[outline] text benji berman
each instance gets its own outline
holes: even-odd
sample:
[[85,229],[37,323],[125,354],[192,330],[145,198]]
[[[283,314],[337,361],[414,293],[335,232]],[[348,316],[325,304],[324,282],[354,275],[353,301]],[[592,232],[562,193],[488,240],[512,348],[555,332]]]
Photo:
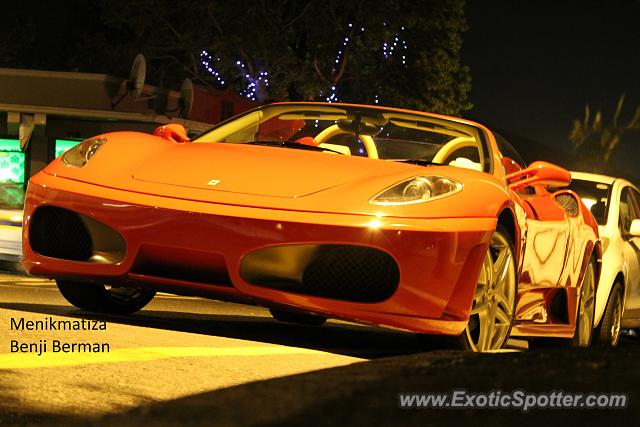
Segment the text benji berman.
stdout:
[[[10,353],[33,353],[39,356],[46,352],[59,353],[102,353],[110,351],[110,344],[103,342],[77,342],[67,343],[56,339],[52,340],[50,349],[48,345],[47,339],[41,339],[36,342],[22,342],[15,340],[10,340]],[[106,331],[107,327],[106,321],[89,320],[85,319],[77,320],[56,320],[48,316],[45,320],[25,320],[25,318],[10,318],[10,330],[23,331]]]

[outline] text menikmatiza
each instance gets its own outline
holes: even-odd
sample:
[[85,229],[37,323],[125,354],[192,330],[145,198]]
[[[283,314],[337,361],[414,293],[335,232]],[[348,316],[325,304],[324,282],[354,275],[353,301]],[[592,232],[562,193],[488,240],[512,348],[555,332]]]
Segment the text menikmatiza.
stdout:
[[56,331],[63,331],[70,330],[77,331],[106,330],[107,325],[105,321],[83,319],[77,320],[56,320],[50,316],[42,320],[27,320],[23,317],[19,318],[10,318],[10,330],[31,330]]

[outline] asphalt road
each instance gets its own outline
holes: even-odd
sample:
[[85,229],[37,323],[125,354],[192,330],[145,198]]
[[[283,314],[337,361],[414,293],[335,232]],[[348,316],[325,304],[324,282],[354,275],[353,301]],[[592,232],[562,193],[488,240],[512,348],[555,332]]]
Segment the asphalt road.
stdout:
[[[416,353],[419,349],[412,335],[372,329],[332,321],[320,328],[281,323],[273,320],[266,309],[193,298],[160,294],[142,311],[133,316],[104,316],[81,311],[69,305],[59,293],[53,282],[41,279],[0,273],[0,424],[102,416],[155,402],[159,402],[251,382],[340,366],[384,356]],[[15,330],[10,321],[17,323],[23,318],[27,321],[42,321],[49,326],[49,320],[104,320],[106,331]],[[53,353],[55,340],[61,343],[105,343],[109,345],[109,353]],[[12,344],[34,344],[33,352],[11,352]],[[43,340],[47,341],[47,353],[39,354]]]
[[[608,424],[626,423],[640,415],[636,401],[640,402],[640,348],[635,339],[627,338],[616,352],[561,349],[480,355],[449,351],[424,352],[412,334],[368,328],[335,321],[319,328],[280,323],[272,319],[265,309],[192,298],[159,295],[146,309],[133,316],[101,316],[77,310],[64,301],[51,281],[0,273],[0,426],[9,425],[132,425],[420,425],[506,423],[564,425],[568,422],[606,420]],[[399,409],[398,394],[404,392],[446,392],[460,388],[478,391],[526,389],[540,392],[556,390],[590,392],[610,391],[629,394],[629,406],[625,409],[608,410],[598,409],[534,411],[504,410]],[[78,320],[104,321],[105,330],[89,331],[13,330],[11,322],[21,321]],[[55,339],[61,343],[107,343],[109,353],[51,353]],[[12,343],[40,345],[46,339],[48,352],[43,354],[10,352]]]

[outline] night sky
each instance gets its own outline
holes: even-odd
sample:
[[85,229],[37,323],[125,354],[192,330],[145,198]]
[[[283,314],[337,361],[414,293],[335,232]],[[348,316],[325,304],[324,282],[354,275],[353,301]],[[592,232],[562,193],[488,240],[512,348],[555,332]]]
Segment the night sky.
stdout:
[[[585,104],[589,103],[593,109],[601,109],[606,119],[611,117],[619,96],[626,92],[625,108],[622,117],[628,119],[640,103],[640,1],[495,1],[467,0],[466,9],[469,29],[464,35],[462,61],[471,68],[472,80],[471,100],[475,107],[464,116],[508,132],[553,148],[550,158],[555,160],[561,150],[573,155],[575,151],[567,140],[574,118],[582,118]],[[626,174],[640,178],[640,132],[636,131],[624,138],[614,159],[614,166]]]

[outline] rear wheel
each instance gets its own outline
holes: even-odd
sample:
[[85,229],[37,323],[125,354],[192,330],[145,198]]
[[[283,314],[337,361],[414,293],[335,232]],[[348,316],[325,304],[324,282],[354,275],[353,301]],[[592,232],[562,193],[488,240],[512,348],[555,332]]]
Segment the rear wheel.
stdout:
[[283,322],[294,323],[312,326],[321,326],[326,322],[327,318],[325,317],[311,314],[288,310],[280,309],[270,309],[270,313],[275,319]]
[[585,271],[578,302],[578,312],[576,318],[576,324],[573,338],[568,339],[558,338],[536,338],[529,341],[529,348],[545,348],[562,346],[581,347],[590,347],[594,333],[593,327],[595,310],[595,262],[592,258]]
[[608,347],[615,348],[619,344],[623,306],[623,296],[622,287],[619,283],[615,283],[612,289],[602,318],[599,326],[595,329],[594,336],[594,344],[600,347]]
[[64,298],[73,305],[84,310],[106,313],[129,314],[139,311],[153,299],[156,292],[148,289],[128,287],[113,287],[109,285],[86,282],[80,282],[64,280],[56,280],[57,286]]
[[594,262],[592,259],[589,263],[585,272],[581,288],[576,325],[574,336],[570,343],[573,347],[589,347],[592,341],[594,329],[593,329],[595,309],[595,271]]

